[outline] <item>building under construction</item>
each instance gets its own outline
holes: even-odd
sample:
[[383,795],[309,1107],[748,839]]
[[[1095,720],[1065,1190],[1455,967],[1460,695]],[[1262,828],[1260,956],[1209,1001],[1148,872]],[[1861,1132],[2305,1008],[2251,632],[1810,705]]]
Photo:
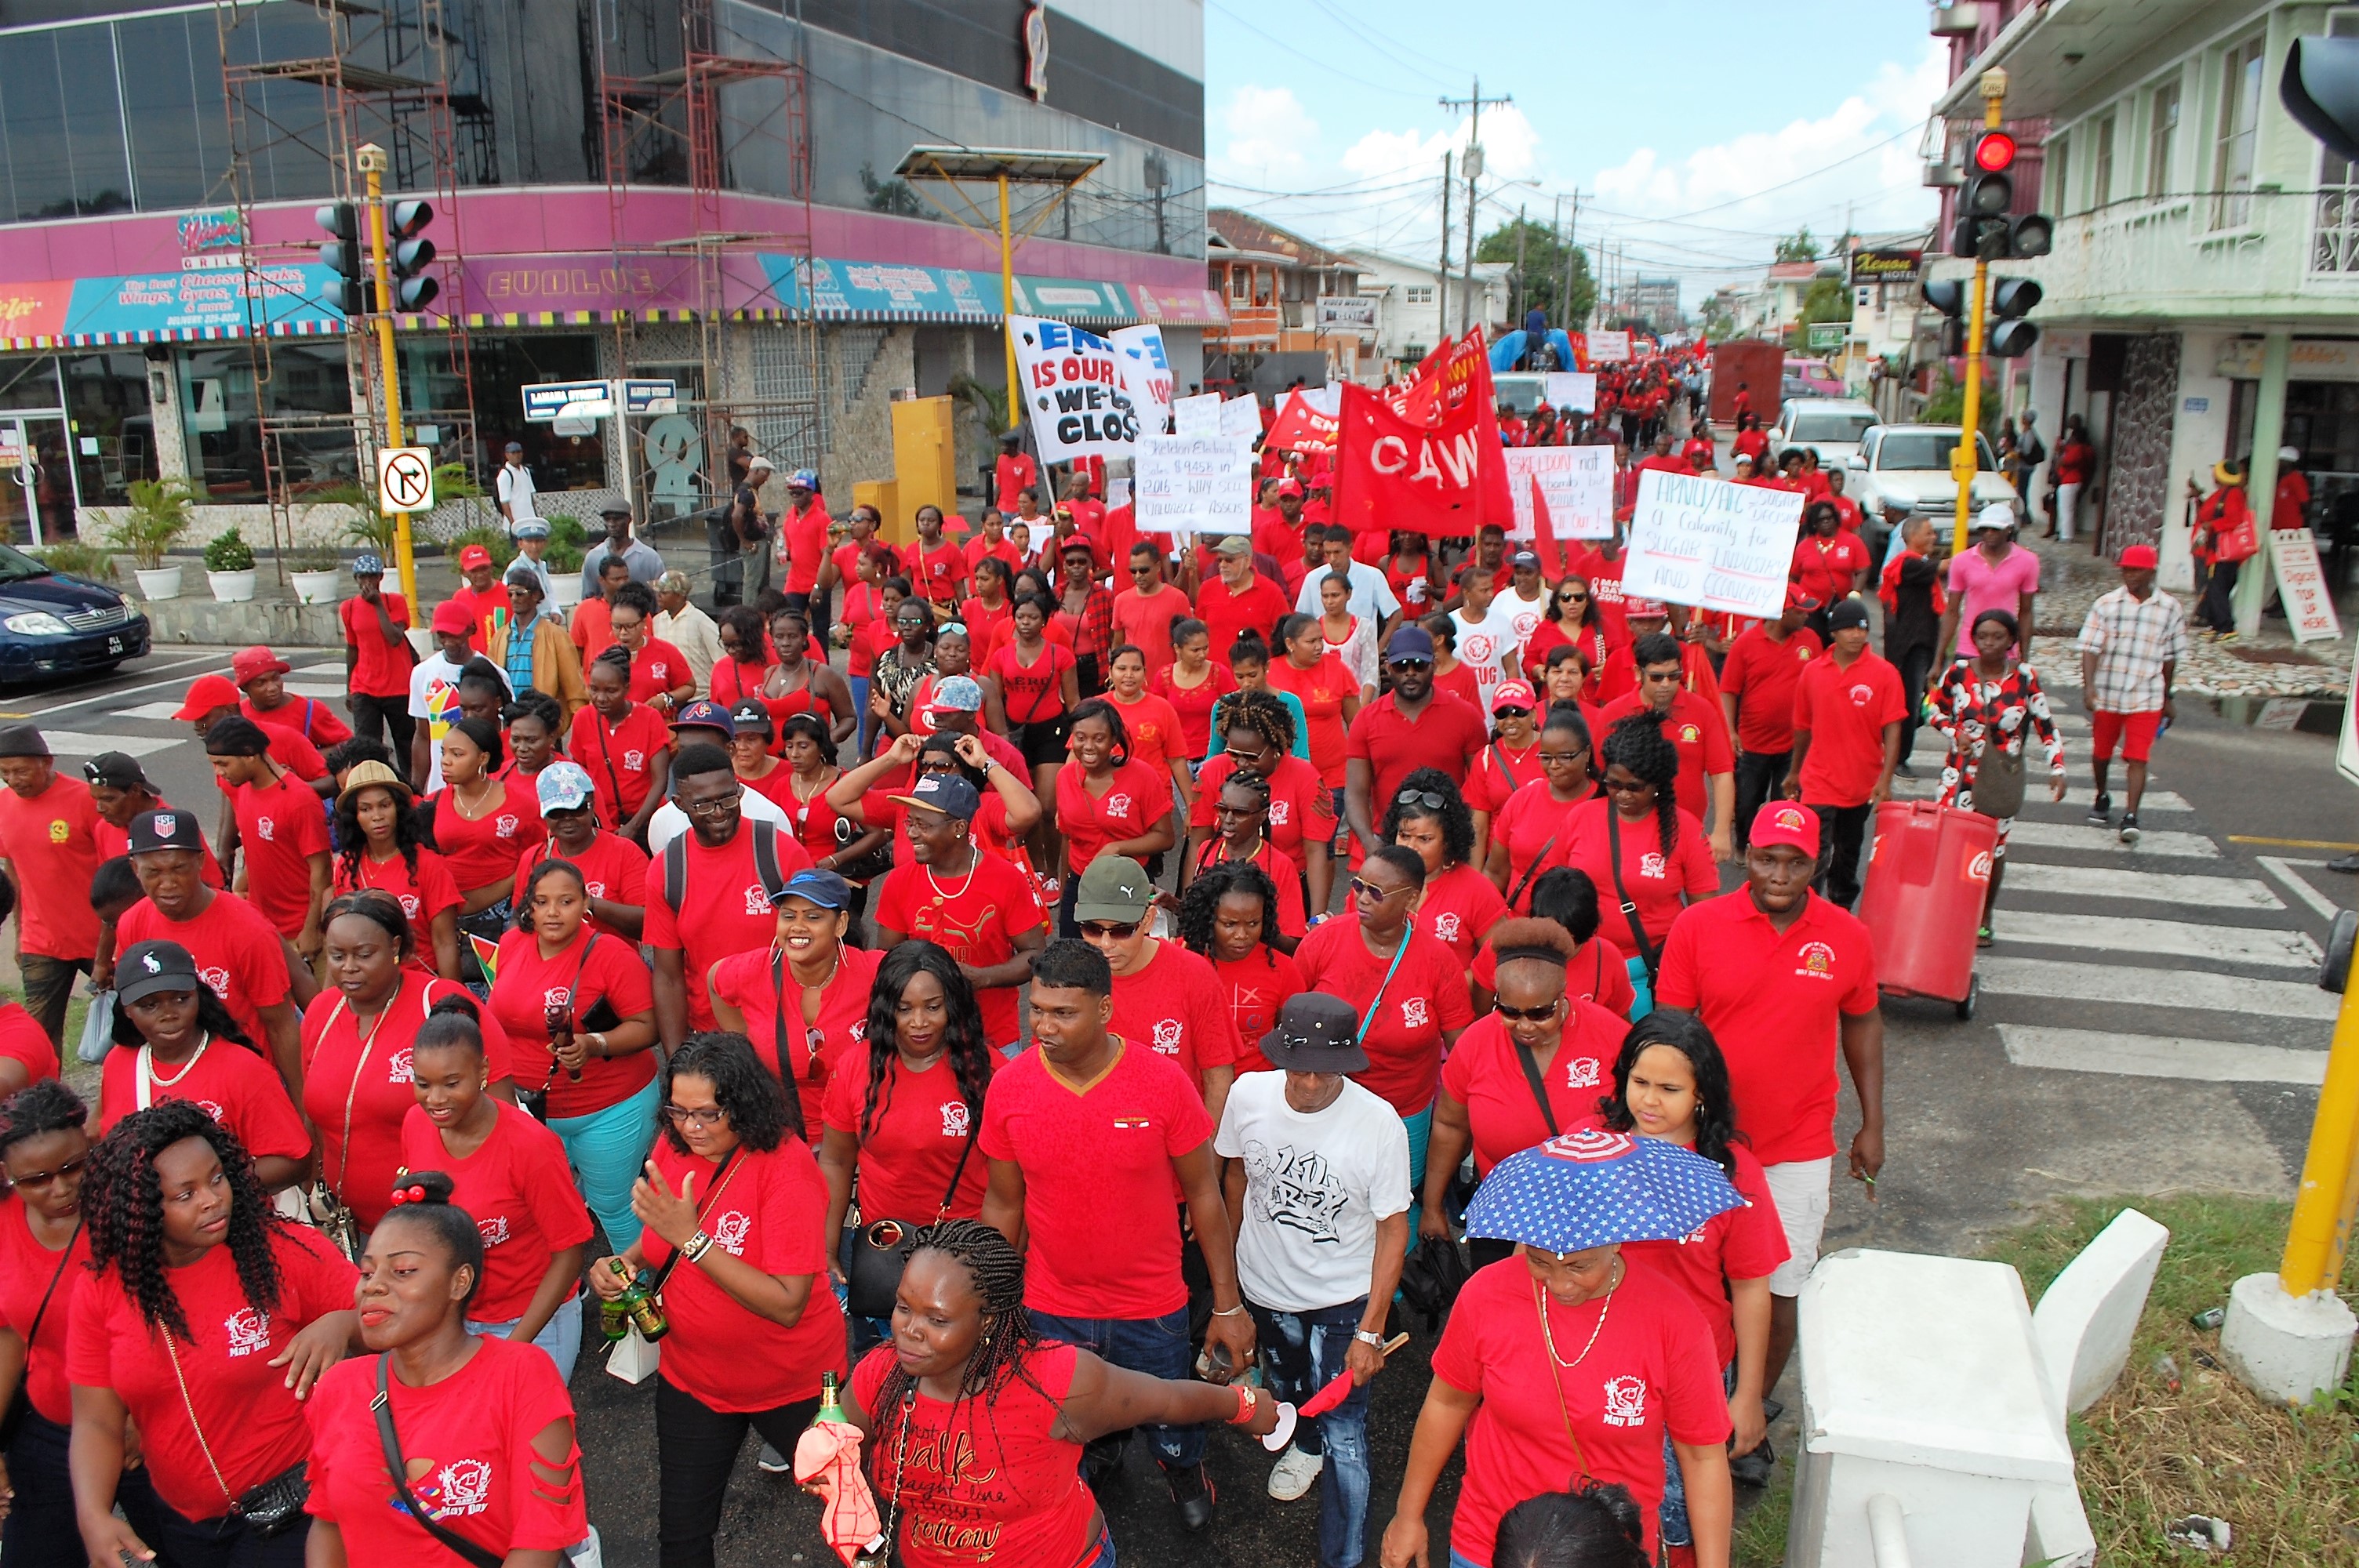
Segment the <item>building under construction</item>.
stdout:
[[[959,220],[962,191],[897,174],[912,146],[1043,149],[1100,159],[1071,189],[1017,191],[1015,310],[1106,328],[1159,321],[1182,386],[1200,379],[1201,329],[1223,319],[1205,286],[1201,5],[994,0],[213,0],[175,7],[18,0],[0,31],[0,520],[19,542],[85,535],[138,478],[185,477],[201,487],[198,539],[236,523],[255,543],[332,545],[386,426],[375,345],[334,308],[336,276],[317,259],[319,204],[356,198],[355,148],[387,150],[386,190],[431,200],[439,297],[396,325],[407,436],[488,486],[507,441],[522,442],[547,515],[594,516],[619,496],[656,524],[707,507],[729,481],[728,436],[740,427],[781,472],[812,466],[841,507],[857,481],[891,476],[890,402],[954,393],[978,412],[1004,390],[999,243]],[[625,377],[673,382],[678,403],[597,420],[527,419],[524,386]],[[988,432],[979,412],[960,424],[958,471],[976,472]],[[470,519],[447,506],[424,529],[445,536]]]

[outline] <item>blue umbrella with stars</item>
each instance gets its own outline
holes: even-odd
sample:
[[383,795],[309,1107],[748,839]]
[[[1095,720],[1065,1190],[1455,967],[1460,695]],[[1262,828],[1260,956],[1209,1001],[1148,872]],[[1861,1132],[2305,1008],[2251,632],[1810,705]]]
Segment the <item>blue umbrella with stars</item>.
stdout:
[[1593,1127],[1560,1136],[1502,1160],[1486,1176],[1465,1214],[1469,1236],[1513,1241],[1563,1255],[1615,1243],[1687,1238],[1714,1216],[1741,1206],[1744,1202],[1719,1165],[1680,1144]]

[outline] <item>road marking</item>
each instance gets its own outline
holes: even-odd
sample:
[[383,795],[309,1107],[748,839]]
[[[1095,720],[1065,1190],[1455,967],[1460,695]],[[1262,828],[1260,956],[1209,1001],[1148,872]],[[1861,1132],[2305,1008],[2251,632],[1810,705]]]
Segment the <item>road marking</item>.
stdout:
[[2048,1002],[2108,1002],[2124,1005],[2223,1011],[2332,1022],[2337,1014],[2341,999],[2305,982],[2257,979],[2205,973],[2027,958],[1998,957],[1983,960],[1977,968],[1985,994],[2037,997]]
[[[1930,800],[1939,796],[1942,784],[1937,773],[1914,778],[1895,777],[1892,789],[1896,798]],[[2026,808],[2052,806],[2085,810],[2093,799],[2093,791],[2086,784],[2075,784],[2069,789],[2064,803],[2050,802],[2044,789],[2033,791],[2027,799]],[[2180,795],[2169,791],[2149,791],[2142,799],[2141,811],[2147,813],[2163,811],[2193,811],[2193,806]]]
[[[110,691],[37,711],[35,718],[50,718],[77,708],[116,700],[146,692],[170,687],[186,688],[189,682],[186,676],[175,676]],[[220,669],[226,662],[222,651],[208,651],[170,664],[154,666],[158,670],[183,669],[192,665],[209,665]]]
[[2284,848],[2322,849],[2343,852],[2359,852],[2359,843],[2259,837],[2230,834],[2225,837],[2232,843]]
[[2227,908],[2284,909],[2286,905],[2261,879],[2020,862],[2009,858],[2004,881],[2004,891],[2122,899],[2185,905],[2202,910]]
[[[2299,898],[2331,925],[2339,918],[2341,909],[2292,868],[2297,863],[2284,858],[2270,856],[2255,856],[2256,862]],[[2298,863],[2319,864],[2323,862],[2310,861]]]
[[2010,1061],[2016,1065],[2058,1070],[2220,1082],[2256,1082],[2322,1086],[2328,1053],[2226,1042],[2002,1024],[1996,1028]]
[[2096,851],[2156,858],[2216,860],[2222,857],[2217,844],[2207,835],[2193,832],[2144,831],[2135,846],[2121,844],[2115,829],[2090,825],[2017,820],[2010,833],[2009,847],[2025,846],[2050,849]]
[[148,721],[168,721],[177,720],[182,705],[181,701],[167,699],[140,705],[107,715],[111,719],[124,719]]
[[2309,935],[2299,931],[2234,927],[2163,920],[2077,914],[2007,911],[1996,921],[1999,944],[2071,947],[2147,956],[2211,958],[2225,962],[2314,970],[2322,959],[2321,949]]
[[348,687],[341,681],[332,683],[288,680],[283,683],[285,692],[291,697],[339,701],[348,693]]
[[110,752],[120,752],[134,757],[143,757],[180,744],[187,737],[166,738],[92,733],[43,728],[40,732],[53,752],[63,755],[94,755]]

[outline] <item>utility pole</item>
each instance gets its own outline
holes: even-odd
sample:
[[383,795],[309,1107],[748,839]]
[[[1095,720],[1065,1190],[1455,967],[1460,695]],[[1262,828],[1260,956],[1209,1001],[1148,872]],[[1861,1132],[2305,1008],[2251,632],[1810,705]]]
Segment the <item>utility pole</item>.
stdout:
[[[364,176],[369,246],[375,293],[375,325],[382,363],[388,444],[397,448],[405,446],[398,383],[398,365],[394,335],[394,301],[387,254],[383,178],[391,166],[388,153],[373,142],[353,152],[354,168]],[[410,516],[406,511],[394,513],[396,568],[408,605],[418,606]]]
[[1483,154],[1479,137],[1480,109],[1486,103],[1503,106],[1512,103],[1511,94],[1486,99],[1480,92],[1479,77],[1473,79],[1472,93],[1468,101],[1444,97],[1438,101],[1444,109],[1471,108],[1472,114],[1469,142],[1462,168],[1467,186],[1466,233],[1461,318],[1461,333],[1467,330],[1472,305],[1472,279],[1477,201],[1476,183],[1483,170]]
[[1451,336],[1448,323],[1447,287],[1450,277],[1449,243],[1452,153],[1445,150],[1442,185],[1441,239],[1440,267],[1437,276],[1437,346]]
[[1524,303],[1527,292],[1525,282],[1526,249],[1526,204],[1519,202],[1516,235],[1516,259],[1511,299],[1510,327],[1520,326]]
[[[1577,246],[1578,193],[1577,189],[1571,194],[1571,211],[1564,244],[1564,276],[1563,292],[1560,297],[1560,312],[1564,319],[1560,324],[1569,331],[1574,330],[1576,324],[1571,309],[1574,274],[1574,254]],[[1584,330],[1587,324],[1584,317],[1578,325]]]

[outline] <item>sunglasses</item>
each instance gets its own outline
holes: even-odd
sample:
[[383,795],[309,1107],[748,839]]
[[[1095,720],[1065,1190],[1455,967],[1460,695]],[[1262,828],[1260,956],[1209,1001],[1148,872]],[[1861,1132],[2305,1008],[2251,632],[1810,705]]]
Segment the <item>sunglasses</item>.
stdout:
[[1426,670],[1432,666],[1433,661],[1430,659],[1413,658],[1404,658],[1388,661],[1388,667],[1395,670]]
[[1609,779],[1603,782],[1602,787],[1607,792],[1614,794],[1639,794],[1654,789],[1654,785],[1644,780],[1619,782]]
[[1380,889],[1364,879],[1355,877],[1351,881],[1350,887],[1354,896],[1364,902],[1372,903],[1381,903],[1409,891],[1407,887],[1390,890]]
[[1447,797],[1437,792],[1402,790],[1397,794],[1396,799],[1406,805],[1427,807],[1437,811],[1446,810],[1449,803]]
[[1495,1000],[1494,1011],[1505,1020],[1539,1022],[1548,1021],[1553,1017],[1562,1004],[1560,1000],[1532,1009],[1517,1009]]
[[1590,598],[1589,594],[1582,592],[1564,592],[1558,596],[1559,601],[1567,603],[1586,601]]
[[1084,938],[1097,937],[1117,941],[1128,940],[1136,935],[1144,923],[1140,921],[1126,922],[1080,922],[1078,927]]
[[45,1187],[59,1180],[81,1171],[85,1165],[88,1156],[84,1155],[62,1162],[55,1171],[32,1173],[11,1179],[11,1184],[19,1189],[26,1189]]
[[1576,762],[1588,754],[1585,748],[1578,748],[1569,751],[1551,751],[1543,749],[1539,754],[1542,762],[1567,763]]
[[1501,719],[1520,719],[1528,718],[1533,710],[1530,707],[1511,706],[1494,708],[1494,717]]

